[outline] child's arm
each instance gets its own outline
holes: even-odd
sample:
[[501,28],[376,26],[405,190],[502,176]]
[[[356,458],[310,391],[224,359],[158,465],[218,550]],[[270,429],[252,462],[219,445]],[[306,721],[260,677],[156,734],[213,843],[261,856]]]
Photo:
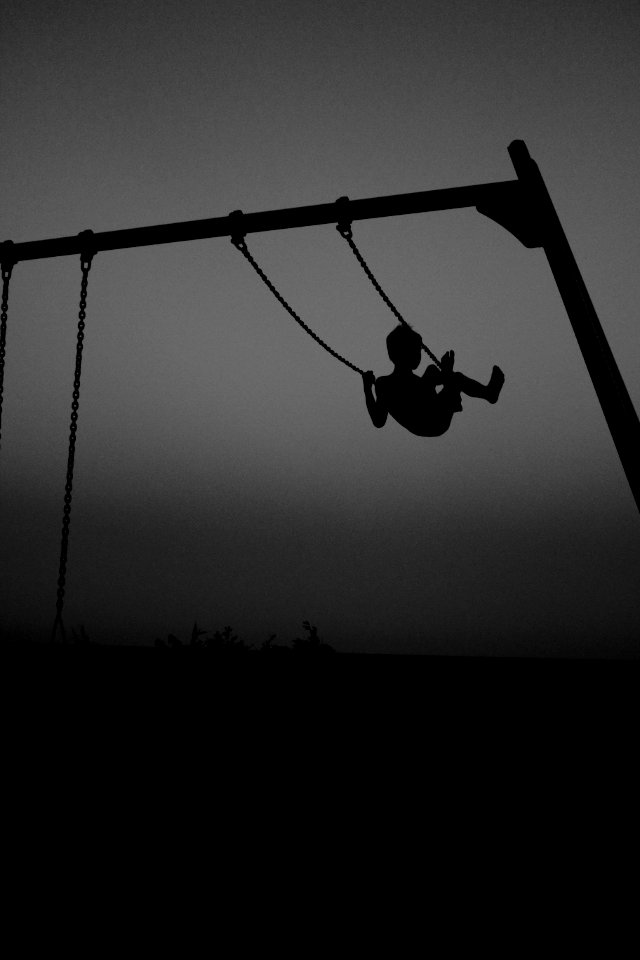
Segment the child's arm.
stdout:
[[379,396],[374,396],[373,387],[375,385],[376,379],[372,371],[367,371],[363,376],[363,383],[367,408],[372,422],[378,429],[385,425],[388,414],[386,407],[382,402]]

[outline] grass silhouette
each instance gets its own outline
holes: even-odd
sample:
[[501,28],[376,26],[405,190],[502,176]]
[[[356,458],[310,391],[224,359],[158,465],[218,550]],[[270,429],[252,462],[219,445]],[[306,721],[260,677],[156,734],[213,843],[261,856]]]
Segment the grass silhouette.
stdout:
[[248,644],[240,638],[229,625],[211,632],[199,628],[198,623],[194,622],[188,642],[184,643],[173,633],[168,634],[166,640],[157,637],[154,644],[155,648],[176,649],[184,648],[205,650],[217,655],[227,657],[235,657],[258,653],[263,656],[279,656],[286,655],[309,656],[337,652],[334,648],[320,638],[317,627],[305,619],[302,624],[305,635],[295,637],[291,645],[276,644],[277,634],[272,634],[259,646]]
[[279,643],[277,633],[272,633],[261,643],[248,643],[237,635],[233,627],[229,625],[213,630],[201,629],[196,620],[185,640],[171,631],[164,638],[156,637],[153,644],[116,638],[94,641],[84,624],[74,626],[64,635],[64,639],[60,636],[52,643],[50,635],[40,634],[21,629],[1,632],[0,641],[6,647],[25,647],[38,646],[74,648],[87,648],[120,647],[173,650],[201,650],[215,655],[234,658],[248,655],[275,656],[289,655],[304,656],[339,652],[320,637],[317,626],[306,620],[302,621],[303,635],[295,637],[291,643]]

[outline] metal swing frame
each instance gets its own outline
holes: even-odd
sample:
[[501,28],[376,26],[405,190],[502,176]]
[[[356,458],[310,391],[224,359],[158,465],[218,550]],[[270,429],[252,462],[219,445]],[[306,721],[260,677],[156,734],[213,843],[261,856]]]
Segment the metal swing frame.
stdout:
[[[225,236],[244,238],[247,234],[333,223],[339,226],[359,220],[472,207],[508,230],[527,248],[544,250],[636,503],[640,511],[640,422],[539,169],[522,140],[515,140],[507,147],[517,179],[482,184],[356,200],[341,198],[336,202],[246,214],[237,212],[223,217],[142,227],[91,234],[91,255],[101,251]],[[19,243],[6,241],[0,245],[3,284],[0,356],[0,415],[6,335],[9,283],[13,267],[21,261],[80,254],[82,264],[87,264],[87,230],[79,235]],[[360,373],[358,368],[328,348],[330,352]],[[83,289],[86,302],[86,275],[83,268]]]

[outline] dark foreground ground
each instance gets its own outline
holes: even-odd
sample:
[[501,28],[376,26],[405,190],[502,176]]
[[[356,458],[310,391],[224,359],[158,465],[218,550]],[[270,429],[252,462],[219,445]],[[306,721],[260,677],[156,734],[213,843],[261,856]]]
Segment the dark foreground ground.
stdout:
[[[45,809],[62,800],[66,810],[91,812],[108,797],[110,807],[144,823],[151,813],[183,829],[193,817],[225,831],[227,820],[214,812],[224,802],[247,821],[271,830],[272,805],[287,818],[300,817],[313,834],[330,814],[351,826],[390,796],[396,808],[395,829],[413,803],[415,823],[427,822],[428,805],[435,800],[454,812],[458,825],[471,823],[491,843],[485,824],[510,815],[528,835],[545,815],[565,827],[596,794],[604,791],[617,809],[636,775],[640,692],[639,661],[448,657],[315,653],[217,655],[190,648],[8,644],[3,648],[0,678],[5,753],[12,756],[7,790],[13,792],[29,781],[29,802]],[[191,812],[176,819],[175,794]],[[605,821],[608,830],[617,816],[609,812]]]
[[186,644],[176,646],[119,644],[30,642],[10,640],[0,644],[0,656],[17,671],[70,669],[110,671],[115,668],[124,672],[144,667],[154,672],[257,675],[264,671],[281,671],[298,670],[338,676],[356,670],[381,675],[413,676],[481,674],[485,676],[575,676],[608,677],[637,675],[640,668],[640,657],[534,657],[434,655],[352,652],[337,651],[328,644],[294,649],[290,645],[267,649],[198,649]]
[[163,701],[168,708],[182,700],[191,709],[195,705],[230,705],[234,713],[263,704],[271,714],[295,699],[302,711],[314,705],[330,713],[332,706],[364,704],[381,712],[395,703],[401,711],[441,706],[458,717],[504,709],[543,720],[552,710],[588,709],[591,713],[603,711],[608,703],[614,709],[635,708],[640,700],[640,660],[622,659],[526,658],[338,653],[328,647],[281,648],[267,652],[230,649],[195,649],[188,645],[172,647],[7,642],[0,649],[4,694],[30,700],[34,706],[55,699],[63,710],[65,703],[84,700],[86,710],[103,698],[124,702]]

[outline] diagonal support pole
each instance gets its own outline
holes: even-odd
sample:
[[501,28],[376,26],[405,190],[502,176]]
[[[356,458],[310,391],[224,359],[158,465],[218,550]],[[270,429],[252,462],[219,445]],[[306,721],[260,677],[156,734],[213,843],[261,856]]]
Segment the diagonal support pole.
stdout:
[[640,422],[559,219],[537,164],[530,156],[524,141],[516,140],[511,143],[508,149],[523,194],[527,197],[524,210],[531,211],[532,223],[524,229],[529,239],[540,241],[534,245],[543,247],[585,362],[636,503],[640,511]]

